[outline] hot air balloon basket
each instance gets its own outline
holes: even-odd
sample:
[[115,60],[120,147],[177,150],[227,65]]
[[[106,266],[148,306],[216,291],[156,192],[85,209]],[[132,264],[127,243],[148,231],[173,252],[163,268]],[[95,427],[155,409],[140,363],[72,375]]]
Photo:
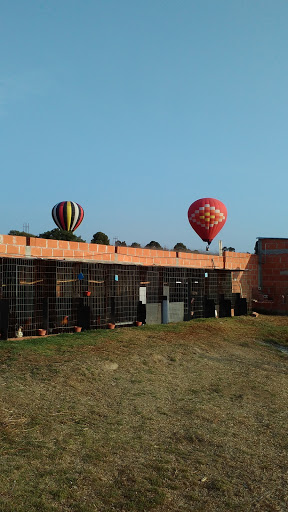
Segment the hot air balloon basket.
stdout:
[[108,323],[107,325],[108,329],[115,329],[115,324],[113,323]]
[[74,326],[74,332],[78,333],[82,331],[82,327],[80,326]]
[[135,326],[140,327],[138,326],[142,326],[142,322],[140,321],[136,321],[135,324]]
[[41,336],[45,336],[47,332],[45,329],[38,329],[38,335]]

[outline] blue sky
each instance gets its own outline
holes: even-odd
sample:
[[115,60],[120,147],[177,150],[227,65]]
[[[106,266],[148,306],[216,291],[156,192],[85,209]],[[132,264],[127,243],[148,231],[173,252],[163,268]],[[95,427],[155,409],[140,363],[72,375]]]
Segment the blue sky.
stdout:
[[51,217],[51,207],[63,200],[77,201],[85,209],[85,219],[76,232],[89,242],[96,231],[104,231],[109,237],[144,244],[154,240],[169,248],[181,241],[194,250],[206,247],[187,222],[187,211],[190,204],[201,197],[214,197],[223,201],[229,210],[226,225],[210,247],[217,251],[218,239],[239,251],[252,252],[257,236],[287,237],[288,92],[288,4],[286,0],[104,0],[10,0],[0,1],[0,156],[2,183],[1,203],[2,211],[0,231],[3,235],[11,229],[23,230],[23,223],[29,223],[31,233],[37,234],[55,227]]

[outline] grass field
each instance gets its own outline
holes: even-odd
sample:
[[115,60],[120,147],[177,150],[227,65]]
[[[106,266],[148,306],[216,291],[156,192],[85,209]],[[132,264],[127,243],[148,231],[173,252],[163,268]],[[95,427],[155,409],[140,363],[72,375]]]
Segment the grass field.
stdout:
[[260,316],[201,320],[180,324],[90,332],[0,343],[1,387],[0,431],[1,437],[0,512],[108,512],[153,511],[157,512],[288,511],[288,356],[260,343],[264,341],[288,346],[288,318]]

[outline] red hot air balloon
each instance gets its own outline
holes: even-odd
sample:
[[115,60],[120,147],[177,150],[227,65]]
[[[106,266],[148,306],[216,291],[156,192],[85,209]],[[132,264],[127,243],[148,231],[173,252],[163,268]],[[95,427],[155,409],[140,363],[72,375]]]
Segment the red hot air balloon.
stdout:
[[82,207],[78,204],[74,202],[70,201],[65,201],[55,205],[52,210],[52,217],[57,226],[62,230],[74,232],[78,228],[82,221],[84,217],[84,211]]
[[219,200],[211,198],[202,198],[192,203],[188,210],[188,219],[191,226],[204,242],[208,243],[206,250],[209,250],[209,246],[215,237],[223,227],[227,218],[227,210],[224,204]]

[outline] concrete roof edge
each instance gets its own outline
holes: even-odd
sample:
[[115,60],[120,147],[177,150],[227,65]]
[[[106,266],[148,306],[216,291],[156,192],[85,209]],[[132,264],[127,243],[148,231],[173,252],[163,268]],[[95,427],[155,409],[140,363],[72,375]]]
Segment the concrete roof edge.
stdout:
[[284,238],[285,237],[257,237],[257,240],[267,239],[274,240],[287,240],[288,242],[288,237]]

